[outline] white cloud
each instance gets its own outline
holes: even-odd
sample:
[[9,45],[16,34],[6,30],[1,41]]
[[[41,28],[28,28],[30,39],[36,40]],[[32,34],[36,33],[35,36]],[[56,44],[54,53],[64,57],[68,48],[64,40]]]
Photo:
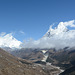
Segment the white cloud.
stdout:
[[25,31],[24,33],[21,29],[19,32],[24,35],[25,33]]
[[7,32],[2,32],[1,31],[0,36],[4,36],[6,33]]
[[75,47],[75,30],[68,30],[67,26],[74,27],[75,27],[75,20],[71,20],[73,21],[64,22],[60,22],[57,27],[56,26],[53,30],[52,25],[46,34],[45,33],[44,37],[38,40],[34,40],[30,39],[29,41],[25,41],[24,44],[23,42],[21,46],[25,48],[52,48],[61,49],[67,47]]
[[75,20],[70,20],[72,21],[64,22],[62,23],[66,26],[75,27]]

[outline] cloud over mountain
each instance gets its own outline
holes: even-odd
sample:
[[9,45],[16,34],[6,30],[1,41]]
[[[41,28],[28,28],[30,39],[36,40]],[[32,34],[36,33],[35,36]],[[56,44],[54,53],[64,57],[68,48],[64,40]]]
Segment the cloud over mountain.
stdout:
[[75,30],[71,30],[67,28],[69,27],[69,28],[73,27],[71,28],[75,27],[75,20],[70,20],[72,21],[62,22],[61,22],[57,25],[58,26],[53,29],[52,26],[52,24],[46,34],[40,39],[39,40],[35,40],[31,39],[27,41],[24,41],[21,45],[21,47],[28,48],[52,48],[61,49],[67,47],[74,47],[75,45]]
[[[17,48],[42,48],[40,49],[49,48],[56,48],[58,51],[58,49],[62,49],[66,47],[71,47],[69,48],[74,47],[75,47],[75,30],[71,29],[75,27],[75,20],[71,20],[71,21],[64,22],[60,22],[57,26],[58,27],[53,28],[52,24],[49,29],[45,35],[40,39],[38,40],[34,40],[32,39],[26,40],[23,42],[18,41],[17,39],[13,37],[12,33],[7,34],[4,32],[0,33],[0,47],[4,47]],[[68,28],[69,26],[69,30]],[[22,31],[21,33],[23,33]]]

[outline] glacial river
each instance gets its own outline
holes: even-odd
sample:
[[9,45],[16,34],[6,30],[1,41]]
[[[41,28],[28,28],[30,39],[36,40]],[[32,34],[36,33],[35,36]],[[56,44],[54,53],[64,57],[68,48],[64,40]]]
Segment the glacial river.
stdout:
[[60,71],[57,73],[53,75],[59,75],[61,73],[65,71],[59,68],[61,67],[54,66],[50,64],[52,63],[47,62],[46,61],[48,57],[48,54],[44,54],[47,52],[45,50],[41,51],[43,52],[44,56],[42,60],[40,61],[46,62],[46,64],[46,65],[51,67],[54,68],[58,69]]

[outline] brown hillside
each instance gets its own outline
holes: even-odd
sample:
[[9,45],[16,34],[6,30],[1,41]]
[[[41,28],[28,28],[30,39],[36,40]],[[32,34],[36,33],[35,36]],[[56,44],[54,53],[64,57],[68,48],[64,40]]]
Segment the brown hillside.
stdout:
[[[48,73],[43,70],[40,66],[36,66],[33,64],[32,66],[31,63],[28,62],[28,63],[25,61],[21,59],[20,61],[18,58],[17,58],[8,53],[2,49],[0,49],[0,75],[50,75]],[[23,62],[24,62],[24,64],[20,63]]]

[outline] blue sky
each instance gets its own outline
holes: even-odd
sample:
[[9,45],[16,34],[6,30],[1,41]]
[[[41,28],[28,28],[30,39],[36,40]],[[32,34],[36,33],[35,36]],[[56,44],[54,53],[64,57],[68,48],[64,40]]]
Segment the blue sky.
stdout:
[[74,19],[75,21],[75,0],[0,0],[0,32],[4,32],[8,33],[12,32],[14,33],[14,37],[19,40],[21,41],[25,39],[32,38],[36,40],[40,38],[46,33],[49,28],[50,25],[54,23],[58,23],[62,21],[67,21],[72,20]]

